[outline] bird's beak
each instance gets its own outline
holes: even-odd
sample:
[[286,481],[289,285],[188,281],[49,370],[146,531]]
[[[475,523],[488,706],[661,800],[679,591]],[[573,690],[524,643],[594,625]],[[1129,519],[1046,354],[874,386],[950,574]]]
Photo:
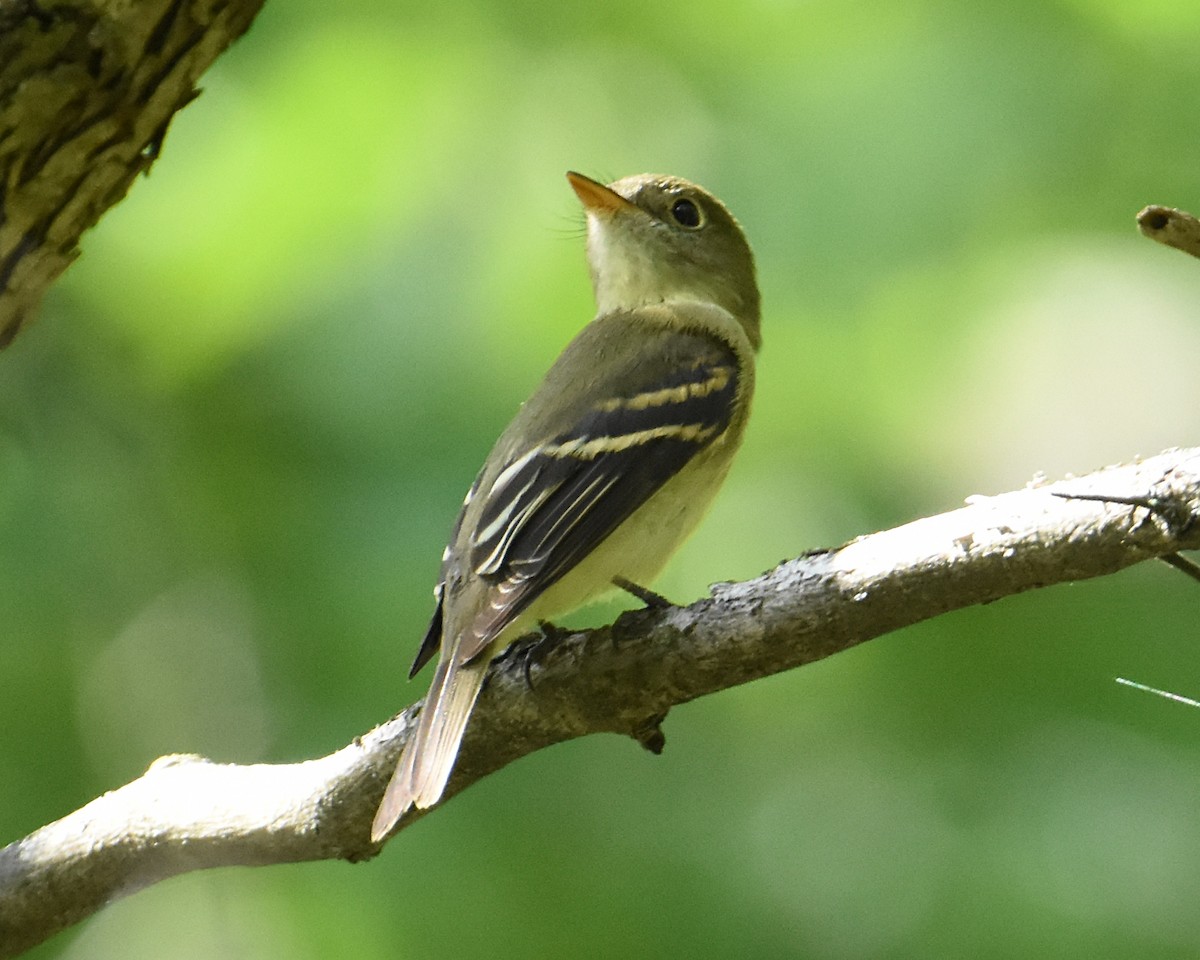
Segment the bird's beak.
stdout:
[[570,184],[588,213],[600,216],[612,216],[623,211],[638,210],[637,206],[602,183],[570,170],[566,175]]

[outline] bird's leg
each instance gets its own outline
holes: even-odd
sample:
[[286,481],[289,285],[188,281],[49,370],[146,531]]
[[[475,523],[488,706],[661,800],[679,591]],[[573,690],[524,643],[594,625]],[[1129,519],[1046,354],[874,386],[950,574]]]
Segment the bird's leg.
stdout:
[[556,645],[570,635],[571,631],[559,627],[547,620],[538,620],[540,636],[528,643],[520,653],[522,671],[528,690],[535,691],[531,676],[531,667],[534,660]]
[[642,601],[648,609],[662,609],[673,606],[671,602],[661,595],[650,590],[621,576],[614,576],[611,581],[615,586]]

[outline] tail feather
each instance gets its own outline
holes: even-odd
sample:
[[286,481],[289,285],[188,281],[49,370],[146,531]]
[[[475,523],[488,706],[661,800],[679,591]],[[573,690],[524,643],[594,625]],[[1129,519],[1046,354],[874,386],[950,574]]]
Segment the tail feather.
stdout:
[[490,659],[482,656],[464,665],[452,654],[440,660],[419,718],[417,729],[406,747],[374,819],[372,830],[372,842],[380,841],[412,805],[424,810],[437,803],[443,793],[456,759],[467,723],[482,685]]

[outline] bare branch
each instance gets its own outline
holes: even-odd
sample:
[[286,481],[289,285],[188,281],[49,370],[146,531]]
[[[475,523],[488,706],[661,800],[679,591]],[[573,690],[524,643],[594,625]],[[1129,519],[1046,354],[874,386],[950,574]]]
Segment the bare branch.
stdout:
[[[673,705],[831,655],[879,635],[949,611],[1053,584],[1110,574],[1143,560],[1200,547],[1200,450],[1190,448],[1058,483],[990,497],[972,497],[968,506],[787,562],[751,582],[715,585],[712,597],[687,606],[631,612],[603,629],[563,635],[544,653],[522,640],[494,664],[473,719],[447,797],[518,758],[549,745],[595,732],[625,733],[651,749],[662,749],[661,721]],[[0,851],[0,957],[14,956],[114,899],[169,876],[201,868],[337,858],[360,861],[379,852],[369,839],[371,818],[416,713],[414,707],[330,756],[298,764],[233,767],[194,757],[164,757],[140,778]]]
[[1137,214],[1137,223],[1143,235],[1155,241],[1182,251],[1196,257],[1200,257],[1200,220],[1183,210],[1157,205],[1152,205],[1145,208]]
[[131,3],[94,0],[46,3],[29,0],[0,0],[0,348],[9,343],[35,310],[47,288],[77,256],[80,236],[125,195],[135,178],[156,160],[172,116],[199,94],[194,83],[222,51],[248,28],[263,0],[140,0]]

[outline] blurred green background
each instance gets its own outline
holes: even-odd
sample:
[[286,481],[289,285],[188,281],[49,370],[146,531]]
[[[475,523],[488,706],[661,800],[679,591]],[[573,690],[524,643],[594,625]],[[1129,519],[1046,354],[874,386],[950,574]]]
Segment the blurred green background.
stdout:
[[[1200,441],[1200,264],[1139,238],[1132,217],[1151,201],[1200,209],[1200,3],[1069,0],[564,4],[514,1],[441,4],[271,2],[248,35],[204,79],[205,94],[176,119],[154,172],[85,239],[84,254],[0,363],[0,843],[15,839],[137,775],[163,752],[200,752],[223,761],[291,761],[332,751],[424,692],[403,678],[431,608],[430,590],[449,525],[489,443],[592,309],[577,206],[562,173],[675,172],[706,185],[738,214],[758,254],[765,309],[759,396],[744,452],[711,516],[658,585],[680,601],[813,548],[957,506],[965,498]],[[44,958],[769,957],[825,958],[1186,956],[1200,950],[1200,712],[1114,684],[1116,675],[1200,695],[1196,584],[1150,564],[1113,578],[1013,598],[885,637],[845,655],[673,711],[661,759],[620,738],[591,738],[538,754],[489,778],[393,842],[376,861],[208,872],[173,880],[124,900],[30,955]],[[601,623],[614,606],[571,618]]]

